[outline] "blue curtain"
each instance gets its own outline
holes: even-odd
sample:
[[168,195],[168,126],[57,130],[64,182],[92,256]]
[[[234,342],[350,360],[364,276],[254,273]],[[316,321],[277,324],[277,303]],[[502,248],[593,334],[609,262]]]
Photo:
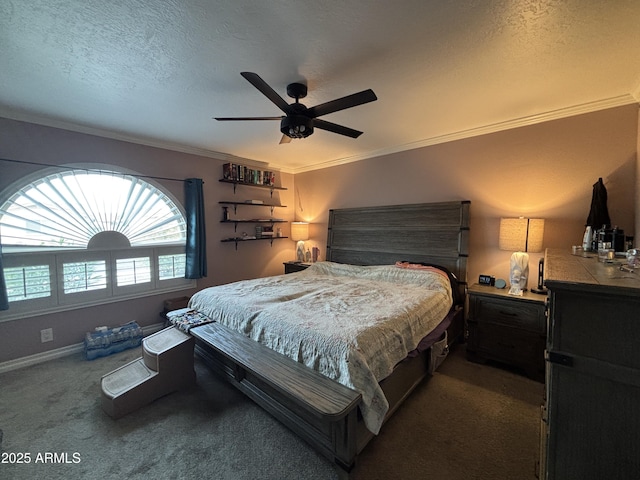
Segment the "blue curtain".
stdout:
[[187,226],[186,255],[186,263],[185,278],[194,279],[202,278],[207,276],[206,240],[205,227],[205,219],[203,189],[203,180],[195,178],[185,179],[185,203]]
[[2,247],[0,243],[0,310],[9,310],[8,297],[6,287],[6,282],[5,282],[3,266],[2,253]]

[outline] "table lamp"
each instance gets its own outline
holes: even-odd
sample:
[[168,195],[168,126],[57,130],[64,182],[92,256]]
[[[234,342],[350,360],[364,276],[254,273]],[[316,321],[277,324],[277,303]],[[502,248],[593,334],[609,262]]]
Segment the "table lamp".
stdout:
[[517,218],[501,218],[500,222],[499,245],[500,249],[514,252],[511,257],[510,264],[510,294],[521,295],[526,290],[529,274],[529,256],[527,252],[538,252],[542,251],[543,238],[544,232],[544,219],[533,219],[521,217]]
[[306,222],[291,222],[291,239],[297,242],[296,251],[296,261],[300,262],[304,262],[305,258],[304,243],[308,239],[309,235],[309,224]]

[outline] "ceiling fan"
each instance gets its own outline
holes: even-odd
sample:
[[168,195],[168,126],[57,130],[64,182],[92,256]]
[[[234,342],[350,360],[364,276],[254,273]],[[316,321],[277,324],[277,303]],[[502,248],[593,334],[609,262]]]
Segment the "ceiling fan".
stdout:
[[281,120],[280,130],[283,134],[280,143],[288,143],[294,138],[305,138],[311,135],[316,127],[317,128],[353,138],[359,137],[363,132],[317,118],[317,117],[377,100],[375,93],[370,89],[366,90],[309,108],[298,102],[307,95],[307,86],[300,83],[292,83],[287,86],[287,95],[295,99],[295,103],[289,104],[277,93],[257,74],[250,72],[241,72],[241,75],[284,112],[286,116],[270,117],[214,117],[219,121],[275,120]]

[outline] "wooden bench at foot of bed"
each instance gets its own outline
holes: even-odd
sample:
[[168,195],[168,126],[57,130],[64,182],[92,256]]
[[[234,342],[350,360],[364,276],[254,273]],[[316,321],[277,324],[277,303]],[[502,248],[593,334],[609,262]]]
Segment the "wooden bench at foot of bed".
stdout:
[[214,372],[222,373],[229,381],[321,453],[336,464],[340,475],[346,477],[354,466],[358,451],[357,438],[358,408],[361,398],[360,394],[303,365],[217,323],[212,323],[190,329],[190,334],[196,338],[196,351]]

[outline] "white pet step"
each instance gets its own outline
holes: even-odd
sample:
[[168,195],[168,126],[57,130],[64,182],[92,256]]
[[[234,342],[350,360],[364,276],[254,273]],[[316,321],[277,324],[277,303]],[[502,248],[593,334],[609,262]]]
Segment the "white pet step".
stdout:
[[173,327],[170,327],[148,337],[143,340],[143,356],[103,376],[101,381],[102,397],[102,406],[106,413],[114,418],[119,418],[169,393],[189,386],[195,383],[194,358],[194,338]]

